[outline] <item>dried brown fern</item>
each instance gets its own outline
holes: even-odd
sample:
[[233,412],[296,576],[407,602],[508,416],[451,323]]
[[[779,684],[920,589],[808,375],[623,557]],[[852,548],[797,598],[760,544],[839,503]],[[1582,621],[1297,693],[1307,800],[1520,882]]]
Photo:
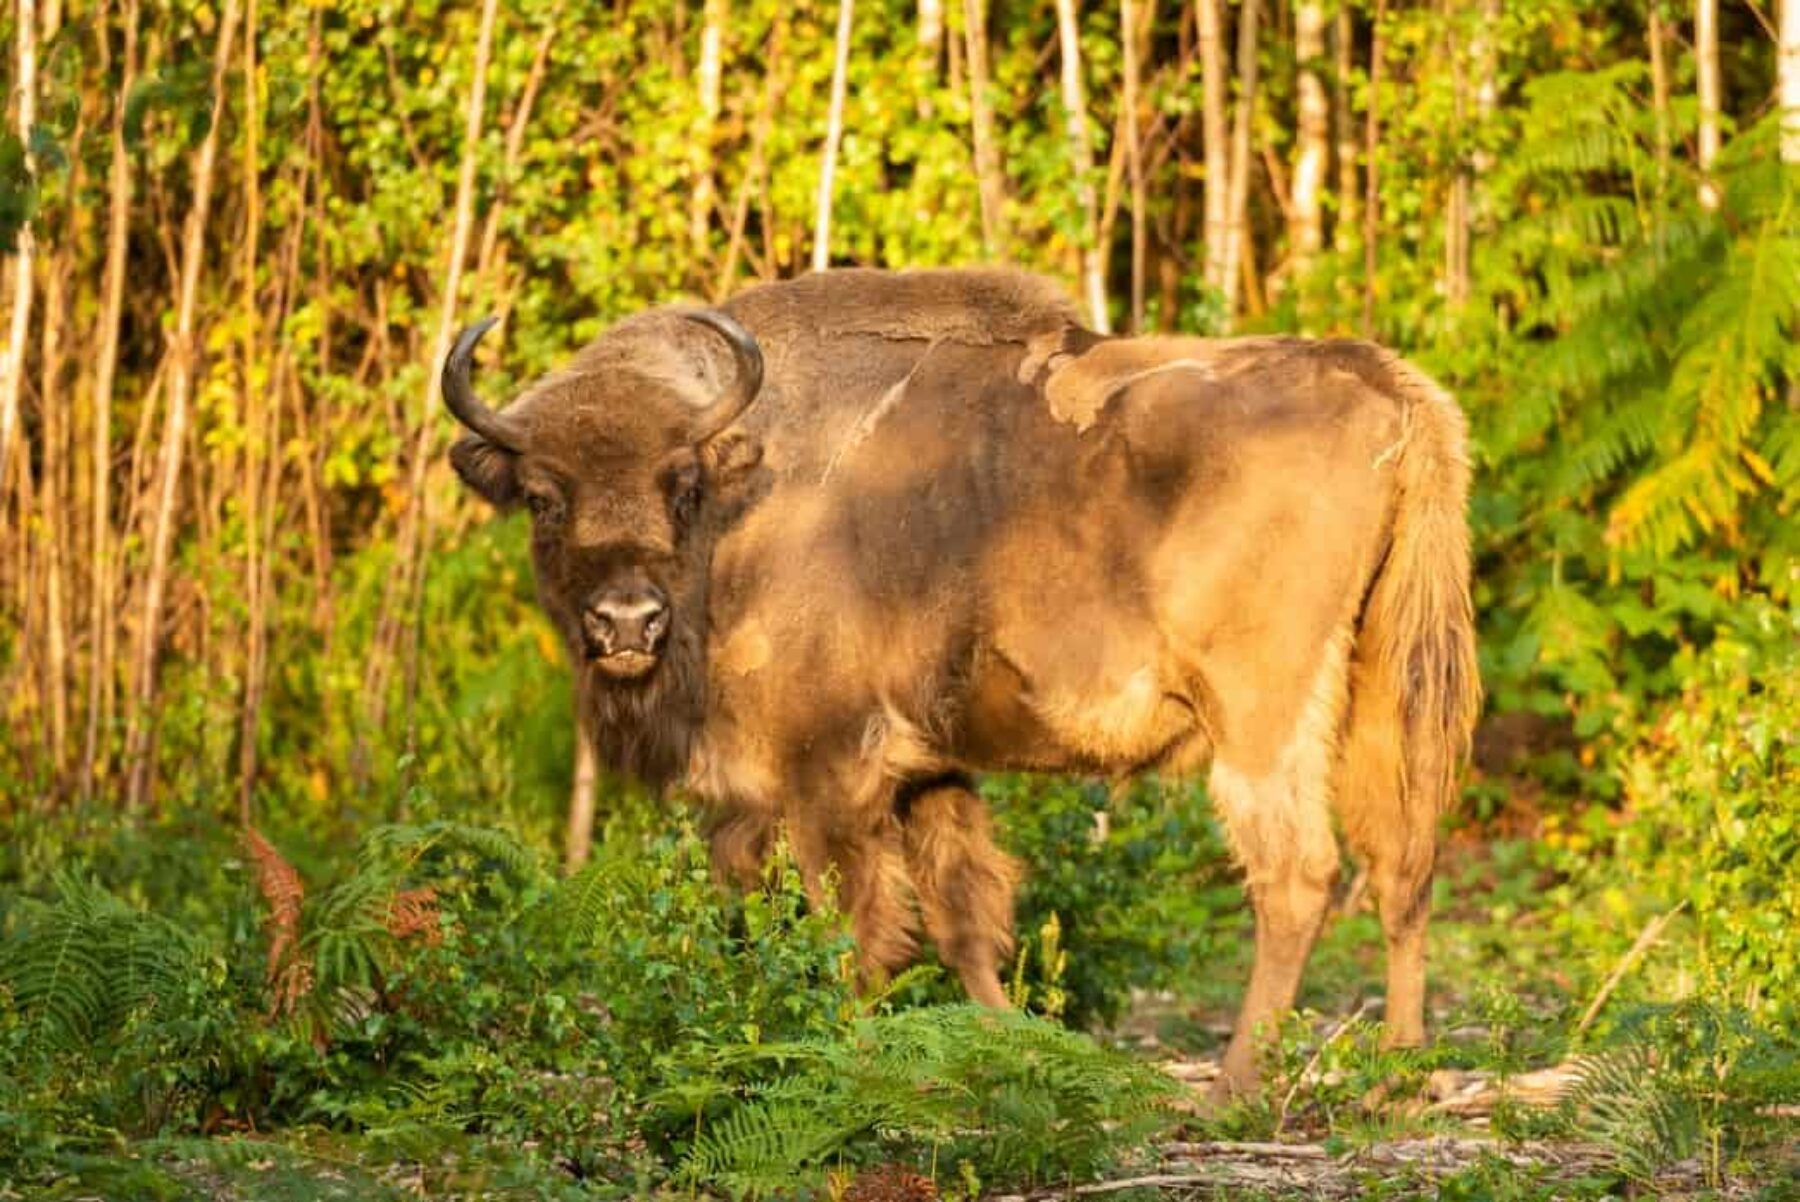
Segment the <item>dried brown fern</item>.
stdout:
[[427,946],[435,946],[442,942],[442,931],[439,921],[439,910],[434,889],[430,886],[398,891],[390,900],[385,920],[385,927],[392,936],[400,941],[417,935]]
[[306,958],[298,955],[300,918],[306,888],[297,871],[259,831],[252,827],[246,830],[245,839],[249,854],[256,865],[259,891],[270,911],[265,930],[268,942],[266,981],[270,994],[270,1018],[291,1014],[311,992],[314,982],[313,966]]
[[865,1171],[857,1175],[842,1195],[844,1202],[936,1202],[938,1192],[932,1179],[898,1165],[886,1164]]

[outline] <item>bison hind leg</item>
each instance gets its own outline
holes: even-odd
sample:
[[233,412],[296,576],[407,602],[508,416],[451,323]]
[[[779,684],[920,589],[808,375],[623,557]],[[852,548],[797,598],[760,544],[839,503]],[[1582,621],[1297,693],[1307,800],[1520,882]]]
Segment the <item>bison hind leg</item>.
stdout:
[[1344,748],[1335,770],[1334,795],[1352,851],[1366,864],[1385,939],[1387,990],[1384,1011],[1384,1044],[1392,1048],[1423,1045],[1426,972],[1426,938],[1437,846],[1438,798],[1417,795],[1405,785],[1403,759],[1405,732],[1402,706],[1378,675],[1359,662],[1354,673]]
[[913,786],[902,792],[898,809],[902,817],[906,861],[927,932],[936,945],[941,959],[957,973],[972,1001],[1003,1009],[1008,1003],[1001,984],[1000,965],[1011,955],[1013,944],[1013,896],[1020,875],[1016,863],[994,844],[987,806],[964,778],[950,776]]
[[1331,822],[1330,788],[1337,733],[1344,705],[1348,631],[1329,640],[1299,716],[1278,753],[1251,772],[1238,766],[1249,759],[1228,741],[1218,749],[1207,787],[1236,858],[1242,864],[1255,919],[1255,947],[1252,974],[1214,1092],[1220,1097],[1255,1092],[1259,1084],[1256,1057],[1258,1041],[1268,1038],[1296,1001],[1307,960],[1325,921],[1339,872],[1340,850]]

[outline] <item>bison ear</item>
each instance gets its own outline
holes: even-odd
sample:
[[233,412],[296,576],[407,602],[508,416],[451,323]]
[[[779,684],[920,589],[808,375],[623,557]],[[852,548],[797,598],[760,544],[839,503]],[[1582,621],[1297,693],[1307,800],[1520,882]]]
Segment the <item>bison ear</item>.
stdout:
[[497,508],[504,511],[515,505],[520,497],[517,469],[517,455],[477,435],[467,434],[457,440],[450,450],[450,460],[457,473],[468,486]]
[[703,460],[708,477],[715,487],[724,488],[737,482],[761,462],[763,454],[761,443],[753,436],[741,430],[729,430],[704,443],[702,450]]

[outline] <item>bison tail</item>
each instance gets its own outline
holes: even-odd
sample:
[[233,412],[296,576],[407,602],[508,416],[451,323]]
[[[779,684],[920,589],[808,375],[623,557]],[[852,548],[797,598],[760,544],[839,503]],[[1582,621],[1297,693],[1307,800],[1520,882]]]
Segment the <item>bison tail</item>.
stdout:
[[1466,510],[1470,476],[1464,417],[1455,400],[1422,373],[1397,356],[1386,357],[1391,392],[1402,405],[1402,436],[1383,457],[1394,464],[1397,496],[1391,540],[1367,601],[1358,648],[1359,674],[1394,706],[1400,740],[1398,792],[1402,808],[1423,817],[1441,812],[1455,802],[1457,766],[1467,752],[1482,700],[1469,587],[1471,557]]

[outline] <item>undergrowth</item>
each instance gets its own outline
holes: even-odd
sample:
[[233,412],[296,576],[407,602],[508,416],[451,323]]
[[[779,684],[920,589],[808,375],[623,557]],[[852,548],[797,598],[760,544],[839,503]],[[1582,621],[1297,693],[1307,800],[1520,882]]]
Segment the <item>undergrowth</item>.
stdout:
[[[810,905],[784,853],[773,861],[760,888],[732,898],[715,887],[701,842],[687,830],[558,880],[535,853],[498,831],[444,821],[373,829],[338,879],[309,885],[266,839],[252,836],[237,908],[212,930],[195,930],[133,906],[79,872],[57,874],[46,897],[15,897],[6,909],[0,975],[0,1178],[11,1188],[69,1185],[181,1195],[219,1156],[314,1162],[332,1138],[437,1172],[526,1182],[533,1197],[546,1176],[602,1194],[676,1184],[742,1196],[825,1189],[833,1171],[893,1162],[962,1179],[1025,1185],[1091,1176],[1171,1121],[1168,1085],[1152,1070],[1044,1019],[951,1005],[898,1011],[889,1000],[857,997],[852,951],[836,913]],[[318,1133],[265,1153],[248,1132]],[[197,1137],[237,1133],[226,1145]]]

